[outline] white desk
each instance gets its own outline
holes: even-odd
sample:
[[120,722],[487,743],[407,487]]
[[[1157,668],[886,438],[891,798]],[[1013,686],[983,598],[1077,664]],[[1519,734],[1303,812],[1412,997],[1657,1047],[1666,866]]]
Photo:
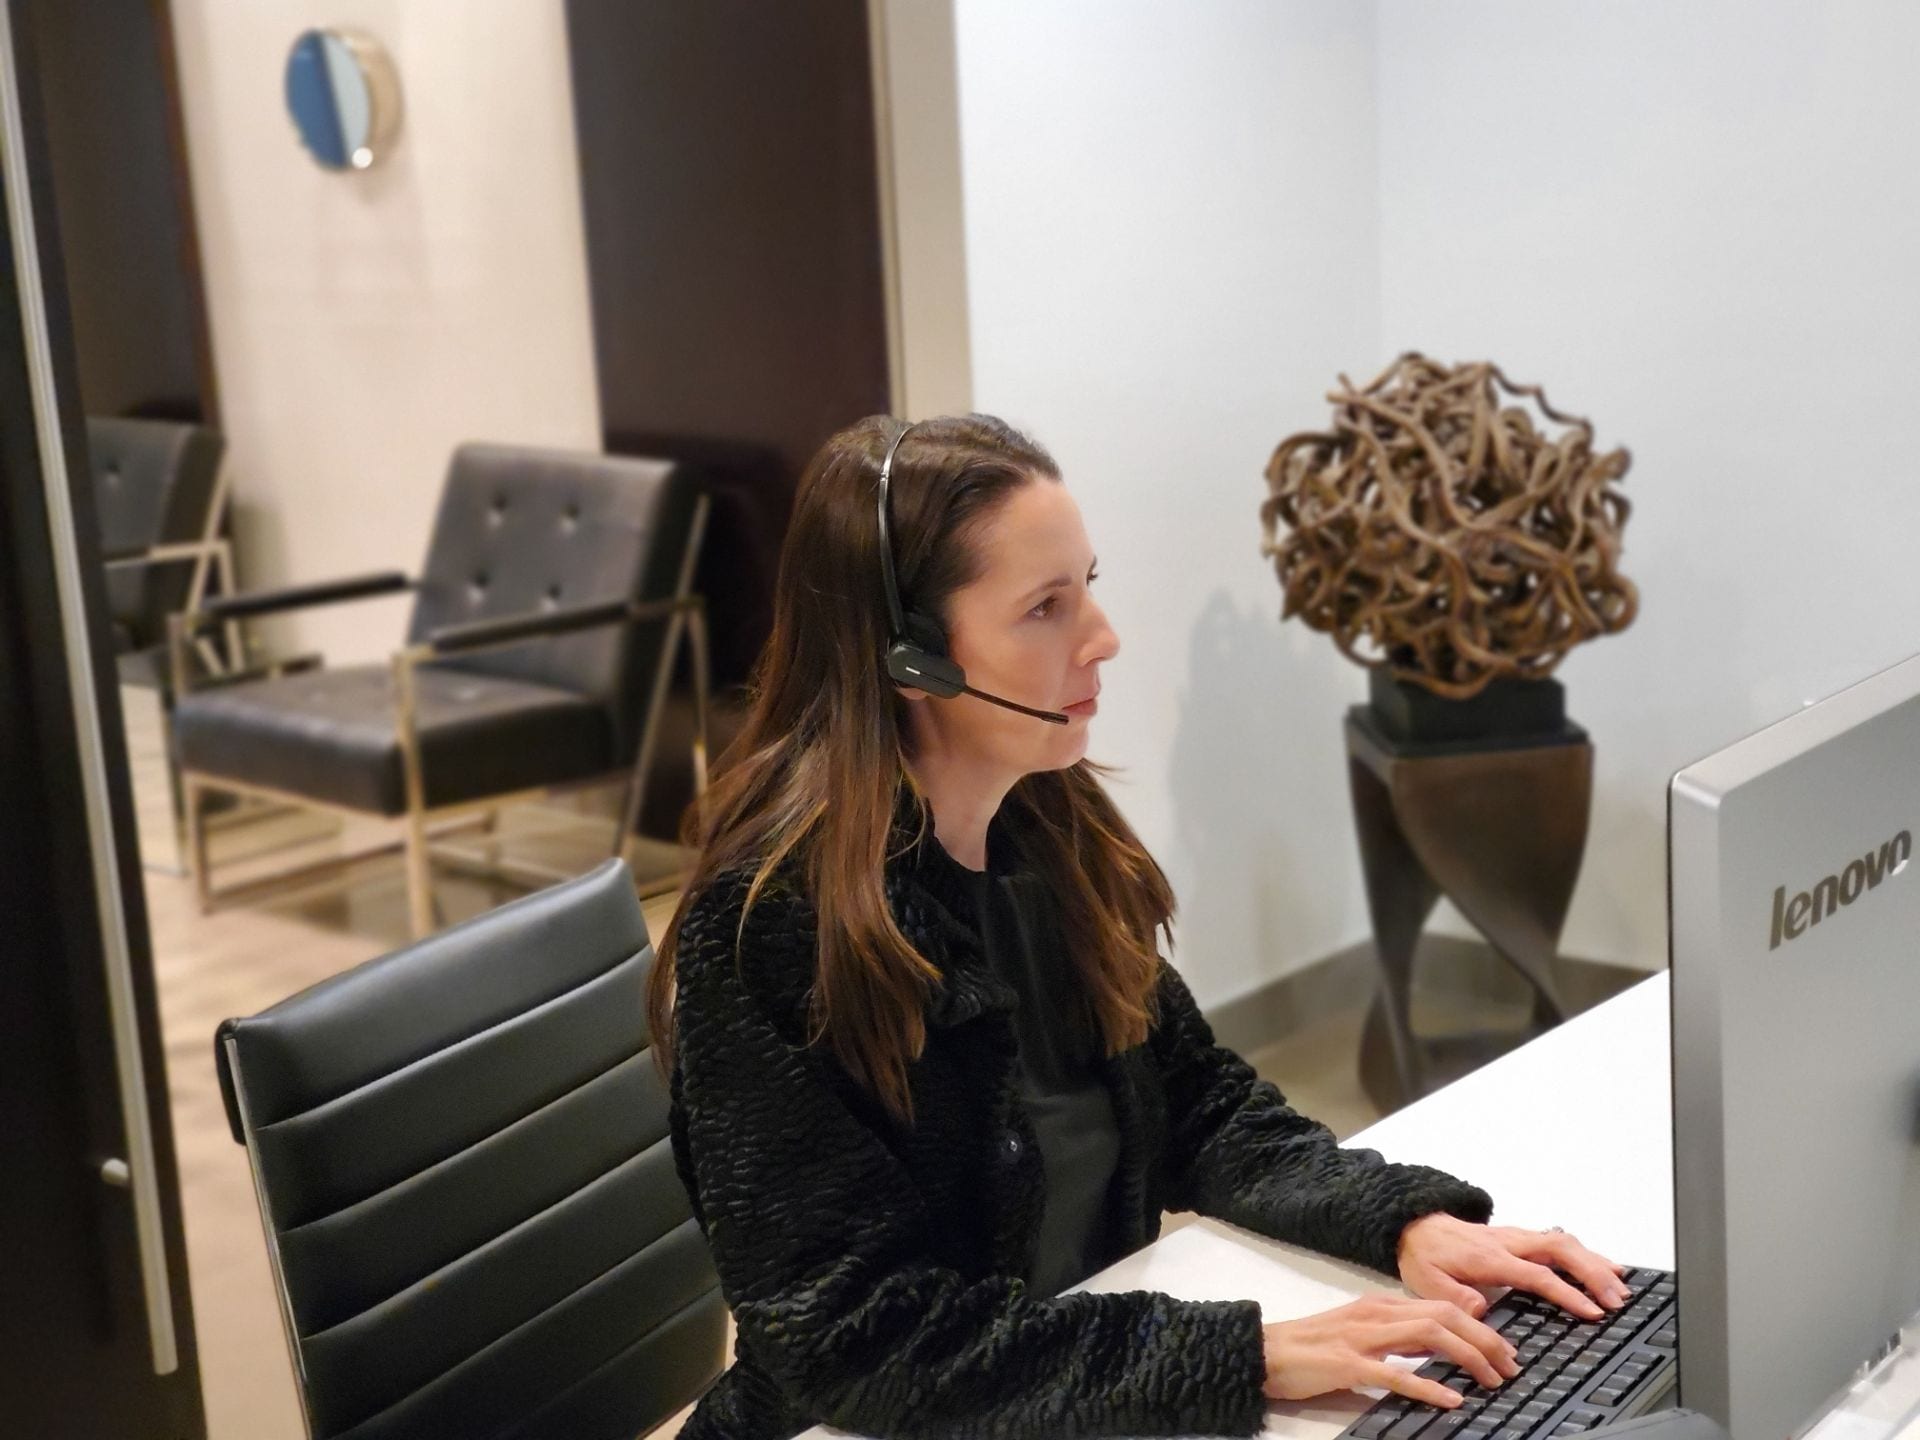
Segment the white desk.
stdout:
[[[1672,1269],[1674,1260],[1667,976],[1659,974],[1353,1137],[1347,1144],[1380,1150],[1390,1160],[1430,1164],[1484,1187],[1496,1200],[1495,1222],[1537,1228],[1560,1224],[1594,1249],[1625,1265]],[[1400,1288],[1375,1272],[1276,1242],[1217,1220],[1201,1218],[1092,1276],[1080,1289],[1107,1292],[1146,1289],[1194,1300],[1255,1299],[1268,1323],[1315,1313],[1370,1292]],[[1807,1440],[1920,1440],[1920,1423],[1891,1428],[1920,1401],[1920,1359],[1904,1357],[1869,1389],[1817,1426]],[[1299,1440],[1332,1440],[1371,1402],[1346,1393],[1311,1402],[1270,1405],[1262,1435]],[[823,1426],[804,1432],[803,1440],[827,1440],[847,1433]]]

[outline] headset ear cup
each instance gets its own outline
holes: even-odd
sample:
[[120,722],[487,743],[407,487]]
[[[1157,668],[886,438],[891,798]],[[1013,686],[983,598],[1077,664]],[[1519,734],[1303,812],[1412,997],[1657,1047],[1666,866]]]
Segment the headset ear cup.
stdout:
[[917,648],[930,655],[944,657],[948,655],[948,643],[944,629],[936,620],[922,612],[910,611],[903,616],[904,637]]
[[886,668],[893,681],[901,686],[918,689],[942,698],[952,698],[965,690],[965,677],[959,666],[947,657],[922,650],[907,640],[901,640],[890,646],[886,656]]

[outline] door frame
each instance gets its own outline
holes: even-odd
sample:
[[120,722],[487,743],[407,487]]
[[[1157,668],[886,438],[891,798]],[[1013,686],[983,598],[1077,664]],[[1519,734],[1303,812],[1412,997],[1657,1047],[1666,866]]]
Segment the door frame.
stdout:
[[0,686],[0,822],[14,832],[0,857],[0,896],[13,900],[0,919],[8,988],[0,994],[0,1171],[20,1178],[0,1201],[8,1252],[31,1256],[0,1288],[0,1335],[18,1337],[0,1345],[0,1428],[33,1434],[197,1440],[205,1436],[150,939],[134,834],[130,782],[93,506],[44,132],[23,4],[0,0],[0,183],[6,211],[0,246]]

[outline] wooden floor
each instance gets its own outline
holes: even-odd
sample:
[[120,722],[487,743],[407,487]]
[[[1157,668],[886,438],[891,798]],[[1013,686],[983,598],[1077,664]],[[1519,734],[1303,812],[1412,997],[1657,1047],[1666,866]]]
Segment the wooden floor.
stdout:
[[[230,1139],[215,1079],[213,1037],[220,1020],[256,1012],[307,986],[406,942],[404,889],[398,858],[389,855],[280,898],[196,913],[186,879],[149,870],[146,891],[153,932],[176,1143],[179,1155],[191,1289],[211,1440],[300,1440],[303,1432],[244,1151]],[[1378,1117],[1359,1087],[1355,1059],[1361,1016],[1357,1010],[1246,1055],[1263,1077],[1276,1081],[1297,1107],[1346,1136]],[[236,825],[221,836],[217,848],[240,874],[330,851],[351,853],[387,832],[284,816]],[[573,871],[585,870],[607,854],[610,831],[580,815],[530,808],[505,814],[499,833],[509,852]],[[441,874],[435,892],[449,922],[475,915],[521,892],[494,882]],[[675,897],[668,896],[644,906],[651,934],[663,930]]]

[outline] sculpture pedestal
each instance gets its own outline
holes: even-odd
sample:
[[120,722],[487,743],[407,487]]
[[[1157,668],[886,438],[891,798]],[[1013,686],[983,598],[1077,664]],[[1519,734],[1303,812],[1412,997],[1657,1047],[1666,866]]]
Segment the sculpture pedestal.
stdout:
[[[1590,811],[1593,749],[1583,729],[1568,722],[1549,732],[1491,740],[1409,741],[1390,735],[1370,706],[1350,708],[1345,725],[1350,785],[1380,974],[1362,1041],[1361,1080],[1380,1110],[1387,1113],[1567,1018],[1553,978],[1553,961],[1583,855]],[[1411,1027],[1412,971],[1420,932],[1443,893],[1533,989],[1532,1017],[1528,1029],[1423,1039]]]

